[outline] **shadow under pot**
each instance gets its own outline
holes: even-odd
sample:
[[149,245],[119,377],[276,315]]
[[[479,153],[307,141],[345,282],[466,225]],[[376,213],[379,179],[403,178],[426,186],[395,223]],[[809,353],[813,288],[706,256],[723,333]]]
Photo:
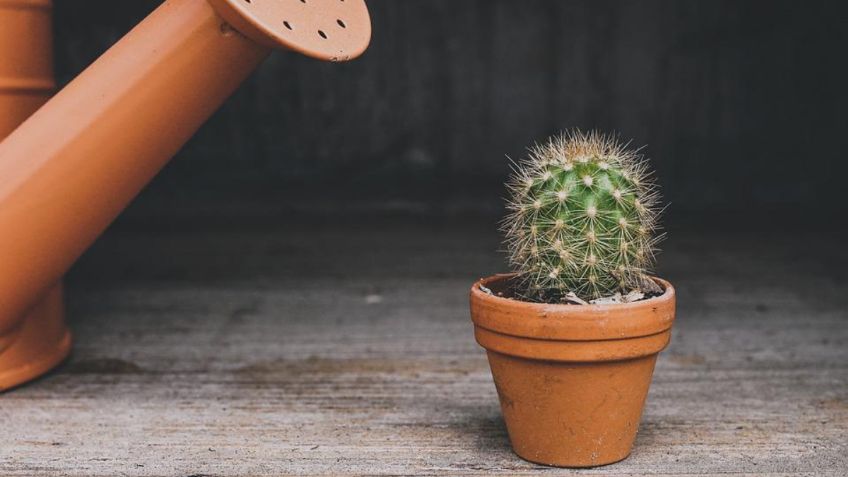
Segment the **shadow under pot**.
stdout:
[[491,369],[513,450],[522,458],[535,463],[566,467],[590,467],[619,462],[630,454],[648,392],[657,356],[669,343],[675,312],[675,291],[671,284],[661,279],[654,279],[665,290],[660,296],[625,304],[581,305],[533,303],[510,298],[510,283],[514,275],[506,274],[483,279],[474,284],[470,292],[471,312],[477,342],[486,349]]

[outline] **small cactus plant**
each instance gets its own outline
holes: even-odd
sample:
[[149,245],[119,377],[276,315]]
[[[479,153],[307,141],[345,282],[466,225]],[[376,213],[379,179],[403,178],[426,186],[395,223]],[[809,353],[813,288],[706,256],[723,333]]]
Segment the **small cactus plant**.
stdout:
[[594,132],[586,133],[575,130],[550,138],[546,143],[532,147],[528,158],[516,164],[508,186],[510,193],[507,206],[509,213],[502,224],[511,263],[518,274],[519,296],[532,301],[552,302],[569,301],[568,297],[589,301],[636,290],[645,292],[656,291],[657,285],[647,277],[653,265],[657,241],[658,191],[651,179],[645,158],[612,136]]

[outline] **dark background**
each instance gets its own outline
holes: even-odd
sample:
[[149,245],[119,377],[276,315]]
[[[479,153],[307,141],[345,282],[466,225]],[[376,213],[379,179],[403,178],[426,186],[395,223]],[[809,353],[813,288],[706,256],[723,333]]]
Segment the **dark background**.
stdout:
[[[616,132],[636,145],[647,145],[674,218],[701,211],[822,213],[841,207],[847,168],[841,152],[847,125],[846,16],[836,2],[758,1],[538,1],[370,0],[374,35],[366,55],[348,64],[328,64],[278,51],[197,134],[132,207],[128,214],[156,215],[177,210],[199,210],[237,201],[298,210],[396,210],[437,215],[468,211],[498,212],[508,167],[505,155],[520,157],[528,145],[564,128],[595,128]],[[155,7],[159,1],[56,0],[56,75],[64,85]]]

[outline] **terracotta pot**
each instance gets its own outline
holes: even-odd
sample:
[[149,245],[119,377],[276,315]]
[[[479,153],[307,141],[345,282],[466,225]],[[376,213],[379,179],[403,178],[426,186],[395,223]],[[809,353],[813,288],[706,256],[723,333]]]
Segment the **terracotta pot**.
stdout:
[[[656,279],[665,291],[661,296],[629,304],[611,305],[576,305],[532,303],[498,296],[507,293],[511,275],[498,275],[478,281],[470,290],[471,312],[477,342],[485,348],[513,449],[521,458],[540,464],[568,467],[590,467],[618,462],[630,454],[648,391],[657,355],[668,344],[675,313],[675,293],[671,283]],[[490,294],[481,289],[481,285],[494,293]]]

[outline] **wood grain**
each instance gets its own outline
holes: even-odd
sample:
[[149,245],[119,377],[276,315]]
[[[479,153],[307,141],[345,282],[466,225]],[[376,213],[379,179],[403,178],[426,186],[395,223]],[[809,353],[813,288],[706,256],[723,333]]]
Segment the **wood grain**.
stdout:
[[[215,227],[206,223],[122,224],[88,254],[70,277],[69,312],[77,343],[72,358],[56,372],[32,384],[0,396],[0,476],[383,475],[514,475],[570,473],[526,463],[511,453],[484,354],[473,341],[465,292],[474,278],[503,269],[491,221],[432,222],[386,221],[329,223],[279,220],[270,225],[243,219]],[[613,475],[845,475],[848,471],[848,324],[844,246],[832,238],[810,236],[815,252],[797,255],[798,236],[720,236],[679,230],[662,258],[664,275],[676,283],[681,301],[672,346],[661,355],[633,455],[623,463],[579,473]]]

